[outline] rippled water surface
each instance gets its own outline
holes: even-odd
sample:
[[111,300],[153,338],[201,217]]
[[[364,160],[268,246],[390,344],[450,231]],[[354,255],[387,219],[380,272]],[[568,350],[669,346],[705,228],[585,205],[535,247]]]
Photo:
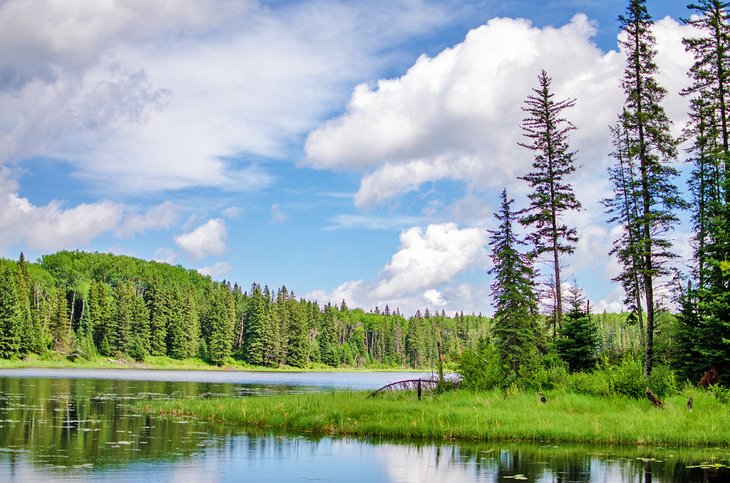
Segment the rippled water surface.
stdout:
[[326,390],[333,388],[372,389],[396,380],[417,377],[412,373],[258,373],[211,371],[189,371],[35,370],[0,370],[0,482],[52,481],[313,481],[382,482],[541,481],[634,481],[638,482],[699,481],[730,481],[730,451],[723,449],[686,451],[670,448],[603,448],[501,444],[457,445],[323,438],[314,439],[295,435],[247,434],[235,427],[195,420],[154,416],[138,413],[133,403],[143,398],[249,396],[272,393]]

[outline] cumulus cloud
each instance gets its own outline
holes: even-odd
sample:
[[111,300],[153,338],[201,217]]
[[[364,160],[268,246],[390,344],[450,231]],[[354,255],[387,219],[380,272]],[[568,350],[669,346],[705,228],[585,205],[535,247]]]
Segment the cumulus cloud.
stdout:
[[484,255],[483,248],[486,241],[484,233],[477,228],[459,229],[453,222],[444,224],[429,225],[424,232],[420,227],[413,227],[401,233],[399,250],[384,268],[374,293],[379,297],[386,298],[434,286],[450,280],[461,271],[480,263]]
[[413,227],[401,232],[399,248],[382,270],[377,281],[368,282],[363,280],[345,282],[330,292],[316,291],[309,293],[307,297],[325,303],[338,303],[344,299],[350,306],[371,307],[388,305],[411,313],[418,309],[477,310],[484,305],[487,295],[486,280],[476,285],[458,280],[460,276],[474,268],[484,269],[486,261],[484,249],[486,237],[482,229],[470,227],[460,228],[454,223],[430,224],[425,228]]
[[[516,144],[521,140],[520,124],[523,113],[520,108],[536,82],[537,74],[544,68],[553,78],[553,91],[558,98],[578,98],[577,106],[564,114],[579,128],[572,135],[572,147],[578,149],[578,162],[592,174],[603,173],[610,148],[606,127],[614,123],[623,101],[623,94],[618,85],[624,65],[624,56],[617,51],[603,52],[591,41],[596,29],[585,15],[578,14],[565,26],[538,28],[521,19],[497,18],[469,32],[463,42],[432,57],[422,55],[402,77],[378,81],[376,85],[361,84],[354,90],[345,114],[328,121],[310,134],[306,143],[307,163],[315,168],[356,170],[364,174],[355,201],[359,207],[373,206],[419,188],[423,183],[443,179],[467,181],[469,185],[490,187],[513,186],[523,190],[516,178],[529,168],[530,154]],[[668,18],[657,22],[654,28],[659,51],[660,81],[671,92],[667,102],[669,114],[678,120],[677,133],[685,117],[686,101],[677,94],[686,82],[686,71],[691,62],[679,39],[688,33],[687,28]]]
[[226,248],[227,230],[227,226],[224,220],[220,218],[212,219],[196,228],[192,231],[181,235],[175,238],[175,243],[183,249],[189,256],[195,260],[199,260],[210,255],[219,255],[225,252]]
[[94,203],[83,203],[66,209],[62,202],[55,200],[45,205],[36,205],[18,193],[17,182],[12,179],[6,169],[0,168],[0,253],[6,253],[11,247],[22,245],[32,249],[49,250],[68,249],[86,245],[92,240],[115,229],[123,216],[124,209],[122,205],[105,200]]

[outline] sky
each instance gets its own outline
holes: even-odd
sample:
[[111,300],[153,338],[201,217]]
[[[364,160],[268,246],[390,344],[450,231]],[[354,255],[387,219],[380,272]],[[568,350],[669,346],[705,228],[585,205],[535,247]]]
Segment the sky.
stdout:
[[[584,289],[595,310],[621,311],[623,294],[612,280],[620,268],[607,254],[619,231],[608,224],[599,201],[611,193],[605,169],[611,164],[609,130],[624,102],[619,83],[625,60],[617,45],[619,15],[625,12],[626,0],[374,0],[370,1],[136,0],[0,0],[0,257],[16,259],[21,251],[31,260],[61,249],[110,252],[194,268],[215,279],[288,288],[301,297],[367,309],[389,306],[407,314],[420,310],[492,314],[488,229],[495,229],[499,193],[506,187],[518,210],[526,205],[527,185],[516,178],[530,170],[531,154],[520,146],[522,107],[543,68],[549,73],[556,98],[576,98],[576,106],[563,114],[576,126],[569,139],[579,167],[571,179],[584,210],[565,215],[580,237],[575,253],[565,260],[564,273]],[[678,136],[686,120],[687,100],[680,96],[691,60],[680,39],[693,34],[679,19],[688,15],[685,0],[650,0],[646,3],[655,21],[660,82],[669,92],[663,104]],[[684,269],[691,254],[689,225],[685,221],[672,234]],[[683,150],[676,165],[686,173]]]

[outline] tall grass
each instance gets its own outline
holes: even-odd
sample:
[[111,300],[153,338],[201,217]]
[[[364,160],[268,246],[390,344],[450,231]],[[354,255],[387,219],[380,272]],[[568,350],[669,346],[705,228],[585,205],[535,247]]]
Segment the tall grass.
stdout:
[[[482,393],[457,391],[417,401],[413,394],[387,394],[383,397],[369,398],[362,392],[344,392],[208,400],[198,399],[143,402],[146,411],[175,415],[190,415],[205,419],[235,424],[250,429],[277,430],[318,435],[360,436],[438,440],[488,441],[496,440],[565,443],[696,446],[730,446],[730,417],[727,406],[705,392],[694,391],[665,399],[666,409],[655,409],[649,401],[622,397],[602,397],[564,392],[550,393],[544,405],[533,392],[513,391],[508,398],[502,390]],[[694,412],[689,412],[685,406],[687,395],[694,396]]]

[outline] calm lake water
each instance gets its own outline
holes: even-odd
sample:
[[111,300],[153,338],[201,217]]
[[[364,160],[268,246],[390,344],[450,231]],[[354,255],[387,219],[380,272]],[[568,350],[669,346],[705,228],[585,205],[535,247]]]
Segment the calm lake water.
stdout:
[[181,397],[253,396],[262,394],[324,390],[334,388],[373,389],[399,379],[418,377],[412,373],[264,373],[204,371],[60,370],[17,369],[0,371],[0,482],[65,481],[213,481],[289,482],[304,481],[391,482],[457,482],[480,481],[609,482],[730,481],[730,451],[724,449],[690,451],[667,448],[625,448],[522,445],[491,443],[475,445],[370,441],[342,438],[310,438],[294,435],[244,433],[235,427],[188,419],[149,416],[136,411],[133,403],[139,399]]

